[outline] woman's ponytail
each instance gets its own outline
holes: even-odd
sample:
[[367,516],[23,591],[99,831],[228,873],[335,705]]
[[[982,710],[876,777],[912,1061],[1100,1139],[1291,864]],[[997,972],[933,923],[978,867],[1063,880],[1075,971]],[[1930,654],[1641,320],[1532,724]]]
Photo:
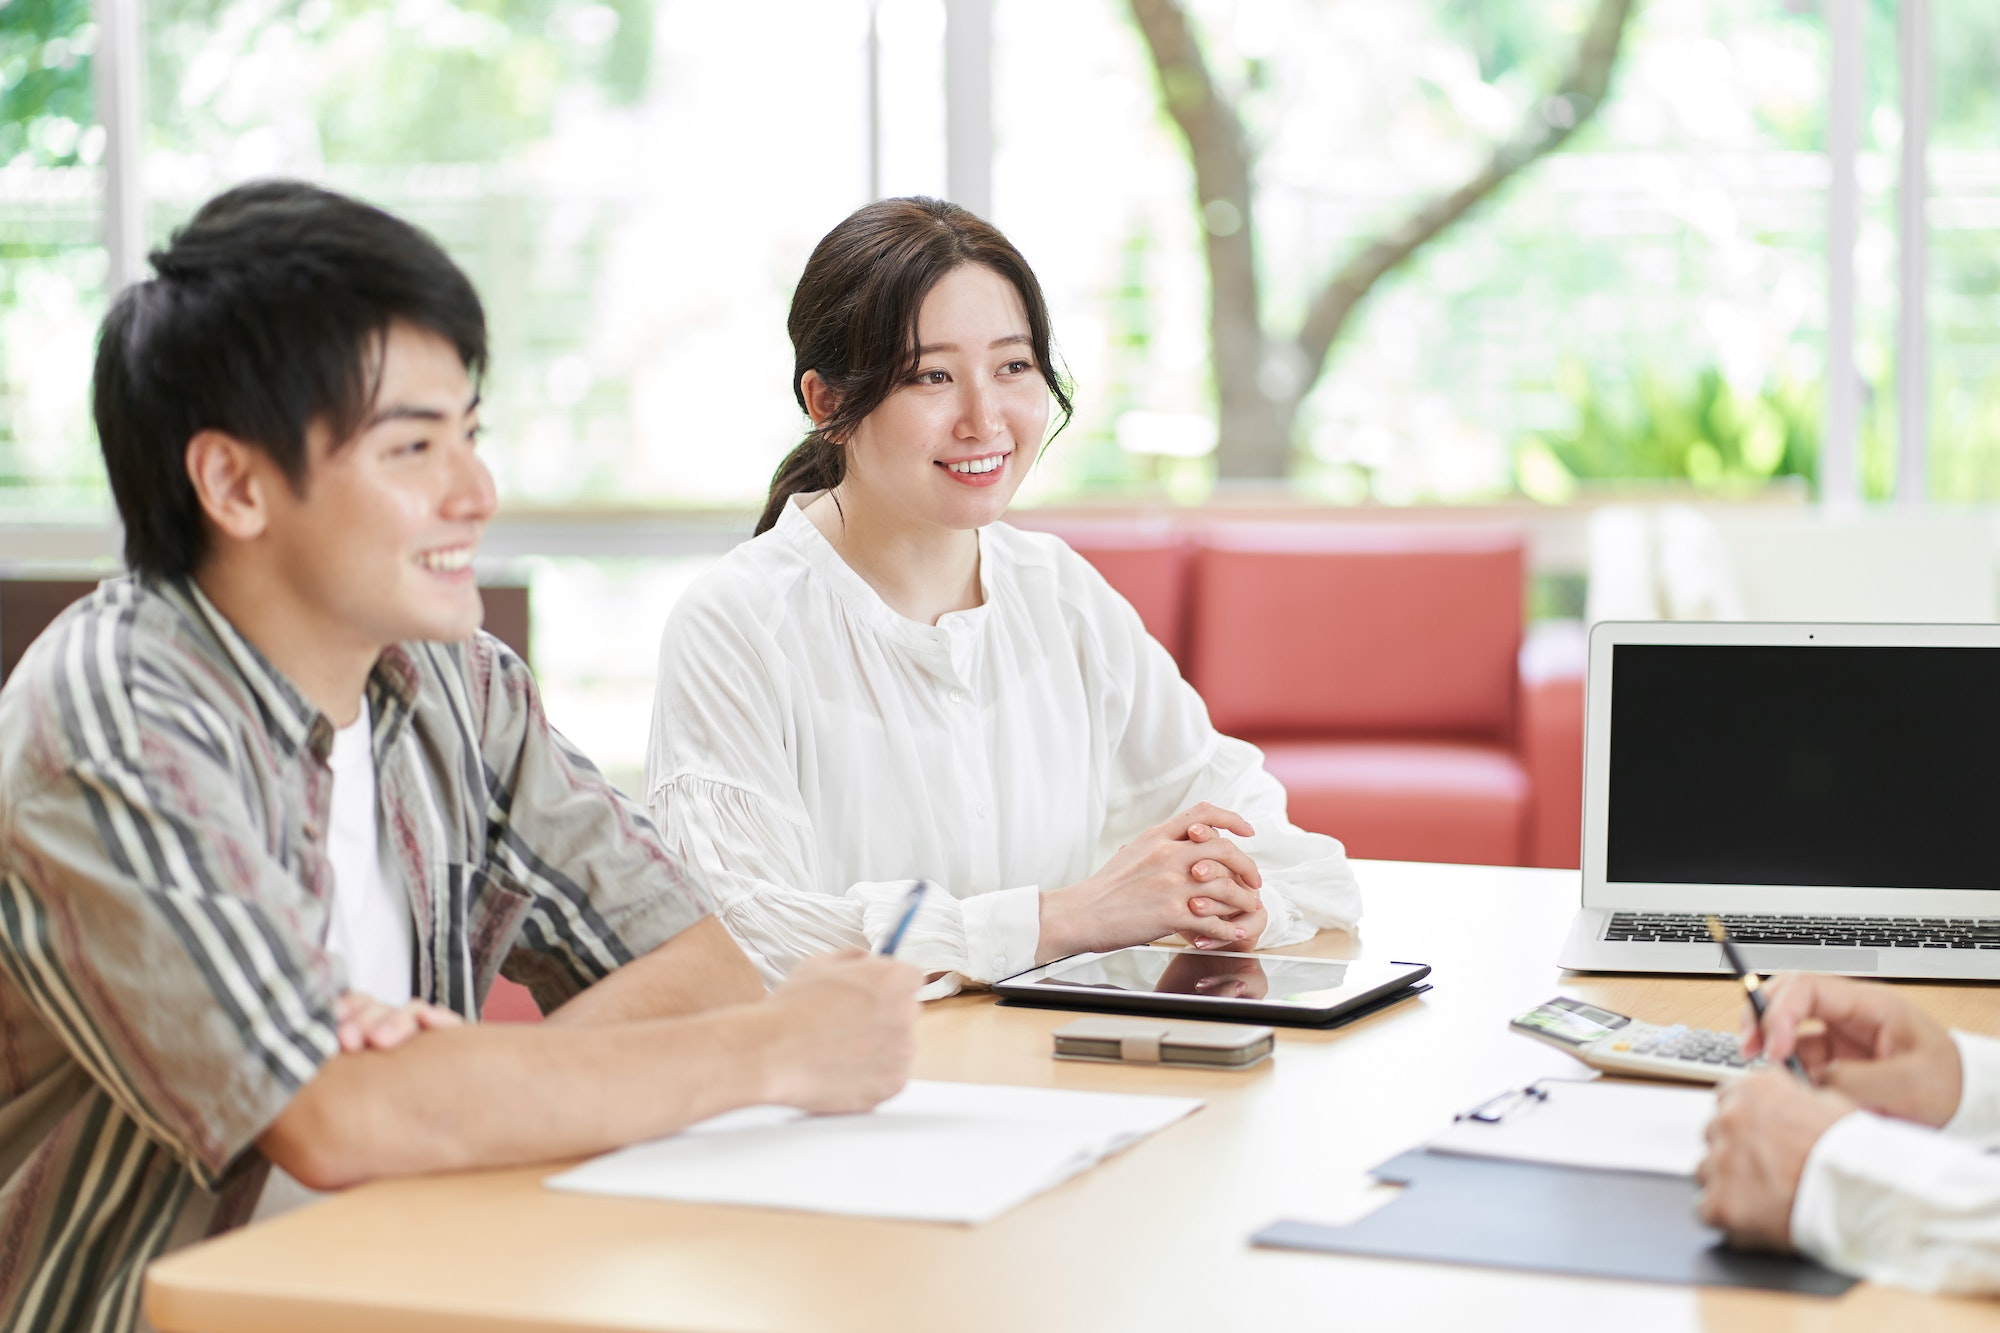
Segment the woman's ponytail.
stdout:
[[841,482],[845,469],[845,456],[843,448],[815,429],[782,461],[773,477],[766,504],[752,535],[761,535],[775,525],[785,506],[794,495],[832,489]]

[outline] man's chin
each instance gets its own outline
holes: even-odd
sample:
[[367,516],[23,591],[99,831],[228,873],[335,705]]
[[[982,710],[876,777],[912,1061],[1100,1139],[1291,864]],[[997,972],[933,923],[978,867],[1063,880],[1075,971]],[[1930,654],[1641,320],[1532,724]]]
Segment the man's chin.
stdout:
[[409,617],[401,627],[404,632],[398,634],[396,641],[403,642],[417,641],[443,643],[459,643],[469,639],[481,628],[484,618],[483,602],[475,592],[468,605],[428,608]]

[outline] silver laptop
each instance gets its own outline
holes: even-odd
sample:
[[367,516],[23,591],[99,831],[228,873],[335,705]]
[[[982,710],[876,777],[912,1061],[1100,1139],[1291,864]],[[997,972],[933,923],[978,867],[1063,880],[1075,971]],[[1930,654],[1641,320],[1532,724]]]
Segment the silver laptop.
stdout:
[[1702,921],[1707,912],[1723,917],[1753,968],[1899,977],[2000,979],[2000,625],[1749,624],[1745,623],[1599,623],[1589,637],[1581,904],[1558,962],[1575,970],[1699,973],[1726,971]]

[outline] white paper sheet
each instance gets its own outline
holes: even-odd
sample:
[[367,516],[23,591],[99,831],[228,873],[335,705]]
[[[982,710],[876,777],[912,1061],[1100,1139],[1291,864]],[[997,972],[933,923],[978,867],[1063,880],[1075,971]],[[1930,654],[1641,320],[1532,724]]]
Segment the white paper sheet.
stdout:
[[1200,1108],[1199,1099],[1055,1090],[1015,1086],[916,1081],[868,1114],[813,1117],[779,1106],[747,1108],[699,1123],[677,1135],[606,1154],[545,1182],[552,1189],[680,1201],[726,1203],[907,1220],[976,1223],[987,1221]]
[[1603,1080],[1584,1082],[1546,1080],[1539,1084],[1550,1095],[1543,1101],[1518,1100],[1497,1124],[1461,1119],[1427,1145],[1432,1151],[1591,1168],[1691,1177],[1705,1153],[1704,1131],[1715,1107],[1713,1089]]

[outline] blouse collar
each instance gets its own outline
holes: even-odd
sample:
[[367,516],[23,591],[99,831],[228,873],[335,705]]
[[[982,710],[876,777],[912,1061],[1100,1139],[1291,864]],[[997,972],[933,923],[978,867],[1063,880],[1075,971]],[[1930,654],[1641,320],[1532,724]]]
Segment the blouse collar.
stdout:
[[997,572],[998,548],[986,528],[978,529],[981,605],[969,610],[947,613],[935,627],[908,618],[891,608],[836,550],[802,509],[825,492],[799,494],[783,507],[773,531],[789,542],[831,589],[852,615],[889,639],[918,651],[949,653],[954,635],[975,631],[985,623],[992,605]]

